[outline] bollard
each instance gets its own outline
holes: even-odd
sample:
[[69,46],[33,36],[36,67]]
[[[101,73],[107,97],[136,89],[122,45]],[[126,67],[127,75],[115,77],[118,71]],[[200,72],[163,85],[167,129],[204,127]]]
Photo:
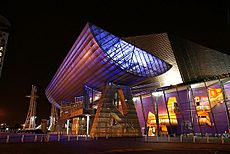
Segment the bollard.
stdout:
[[24,133],[21,137],[21,141],[23,144],[24,140]]
[[10,136],[8,135],[7,134],[6,143],[9,143]]
[[34,141],[35,142],[37,142],[37,134],[35,134]]
[[207,135],[206,138],[206,142],[209,143],[209,135]]
[[77,134],[77,136],[77,142],[79,139]]
[[159,137],[157,135],[157,143],[159,141]]
[[49,142],[50,135],[48,133],[46,142]]
[[180,138],[180,142],[183,142],[183,135],[181,133]]
[[168,142],[170,142],[170,135],[168,135]]
[[106,134],[106,139],[108,139],[108,134]]
[[221,139],[221,143],[224,144],[224,138],[222,134]]
[[193,141],[195,144],[195,140],[196,136],[193,136]]
[[96,135],[96,140],[98,140],[98,135]]
[[68,143],[70,140],[70,135],[68,135]]
[[87,135],[87,140],[90,140],[91,138],[91,136],[89,135]]
[[41,135],[41,139],[40,142],[43,142],[44,140],[44,135]]
[[58,141],[59,143],[60,139],[60,134],[58,134],[57,142]]

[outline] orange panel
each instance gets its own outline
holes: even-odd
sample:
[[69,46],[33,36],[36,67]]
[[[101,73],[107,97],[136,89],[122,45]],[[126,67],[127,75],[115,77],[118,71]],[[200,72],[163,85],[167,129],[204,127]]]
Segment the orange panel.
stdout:
[[123,114],[126,115],[127,115],[128,111],[127,113],[127,105],[126,104],[124,95],[122,89],[118,89],[118,94],[121,102]]
[[74,111],[70,112],[66,114],[64,114],[59,118],[63,119],[66,119],[78,116],[83,114],[83,108],[79,109],[78,109]]

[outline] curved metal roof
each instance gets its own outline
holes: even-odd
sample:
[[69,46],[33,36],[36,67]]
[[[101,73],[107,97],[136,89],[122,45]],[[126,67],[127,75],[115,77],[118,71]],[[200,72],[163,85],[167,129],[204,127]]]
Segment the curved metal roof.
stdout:
[[124,40],[121,39],[102,29],[94,25],[90,25],[91,31],[95,38],[97,42],[106,54],[111,58],[111,62],[116,65],[120,67],[122,69],[135,75],[146,77],[151,77],[159,75],[165,72],[171,68],[172,66],[164,61],[141,49]]
[[[46,90],[46,95],[48,99],[51,103],[72,102],[74,99],[74,97],[83,95],[84,84],[97,90],[101,91],[103,86],[108,82],[112,82],[118,84],[128,85],[132,85],[147,78],[151,76],[155,76],[163,73],[170,69],[171,65],[157,58],[143,50],[138,48],[131,44],[107,32],[96,26],[91,24],[87,24],[79,36],[71,49],[67,55],[48,86]],[[141,58],[148,58],[147,62]]]

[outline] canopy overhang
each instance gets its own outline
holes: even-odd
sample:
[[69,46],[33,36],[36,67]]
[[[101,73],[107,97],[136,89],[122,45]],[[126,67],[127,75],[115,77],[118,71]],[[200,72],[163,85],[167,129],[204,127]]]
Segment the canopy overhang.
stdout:
[[101,91],[103,86],[108,82],[112,82],[118,84],[129,85],[129,86],[147,78],[159,75],[169,70],[172,66],[164,61],[137,47],[125,41],[94,25],[87,23],[83,30],[67,55],[48,86],[46,90],[46,95],[48,99],[51,103],[58,104],[60,105],[61,102],[72,102],[74,99],[74,97],[83,95],[84,84],[97,90]]

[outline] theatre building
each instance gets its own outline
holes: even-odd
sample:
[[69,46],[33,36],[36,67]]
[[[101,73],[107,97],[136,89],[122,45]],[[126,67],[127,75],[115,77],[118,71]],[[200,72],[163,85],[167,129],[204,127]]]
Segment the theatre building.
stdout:
[[230,56],[215,50],[200,45],[185,39],[166,33],[154,34],[122,38],[118,37],[99,27],[90,23],[87,23],[62,63],[46,89],[46,95],[49,101],[53,105],[52,109],[58,111],[58,116],[51,115],[52,131],[56,131],[68,134],[86,135],[102,137],[133,137],[145,135],[153,136],[157,135],[180,134],[218,134],[227,131],[230,127],[229,117],[230,103],[229,99],[230,95]]

